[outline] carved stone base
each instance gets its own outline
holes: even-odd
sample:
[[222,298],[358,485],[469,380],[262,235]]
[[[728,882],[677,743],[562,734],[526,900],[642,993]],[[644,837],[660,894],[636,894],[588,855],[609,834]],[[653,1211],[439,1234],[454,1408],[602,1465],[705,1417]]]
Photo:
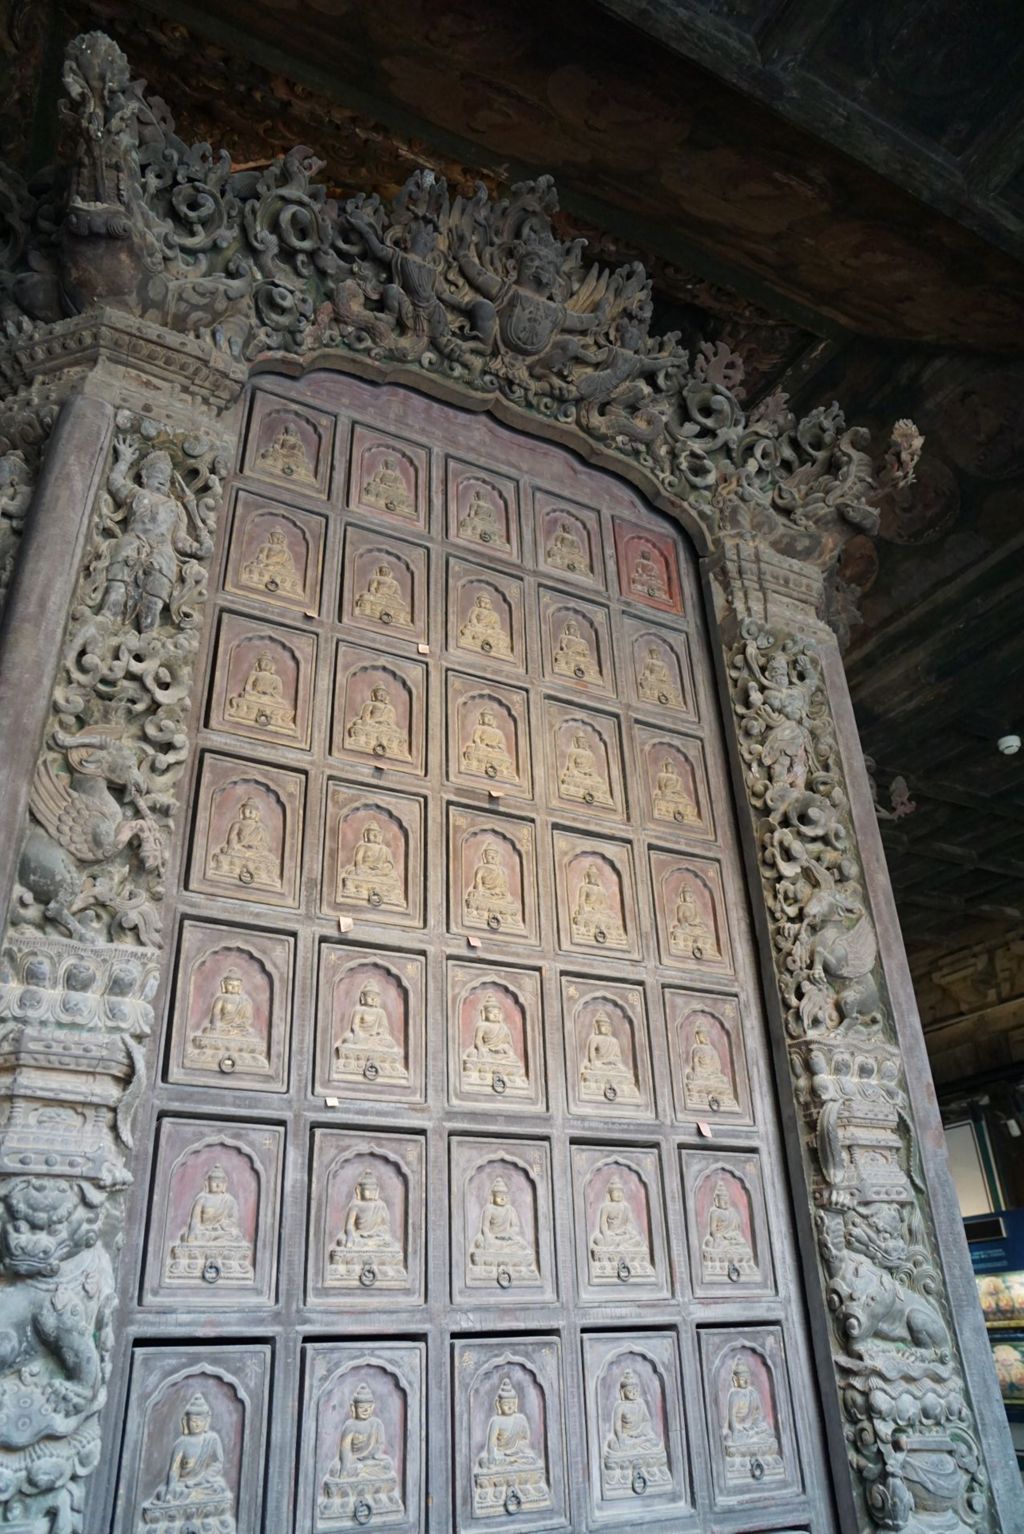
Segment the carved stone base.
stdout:
[[477,1087],[491,1090],[497,1094],[511,1097],[530,1096],[530,1084],[517,1062],[487,1064],[477,1061],[469,1061],[464,1058],[462,1066],[462,1082],[465,1087]]
[[341,1479],[330,1475],[325,1478],[318,1504],[319,1524],[320,1529],[357,1527],[370,1524],[374,1527],[396,1521],[405,1511],[394,1473],[377,1476],[361,1474],[356,1478]]
[[598,1102],[603,1100],[611,1102],[618,1101],[631,1103],[640,1102],[640,1093],[630,1073],[623,1071],[598,1071],[584,1066],[581,1076],[581,1084],[580,1095],[584,1100]]
[[744,1280],[756,1280],[761,1276],[751,1253],[703,1250],[702,1255],[702,1267],[705,1279],[724,1278],[734,1282]]
[[188,1066],[209,1069],[216,1066],[226,1074],[237,1070],[249,1073],[270,1071],[269,1062],[259,1040],[202,1030],[189,1039],[186,1051],[185,1062]]
[[348,1047],[338,1044],[331,1072],[331,1080],[383,1080],[402,1083],[408,1082],[408,1073],[400,1055],[390,1055],[367,1048]]

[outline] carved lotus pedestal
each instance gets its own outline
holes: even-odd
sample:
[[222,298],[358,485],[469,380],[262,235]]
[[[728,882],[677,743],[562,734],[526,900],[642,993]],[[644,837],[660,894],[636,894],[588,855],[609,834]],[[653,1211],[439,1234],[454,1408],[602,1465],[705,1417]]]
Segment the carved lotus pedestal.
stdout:
[[649,1452],[624,1452],[607,1449],[603,1457],[601,1480],[602,1496],[608,1500],[662,1493],[671,1490],[673,1484],[664,1449],[653,1449]]
[[478,1518],[498,1514],[507,1515],[537,1513],[553,1506],[542,1468],[523,1467],[512,1470],[477,1470],[474,1474],[473,1511]]
[[349,1288],[357,1284],[366,1288],[405,1288],[408,1283],[408,1274],[405,1267],[401,1247],[395,1246],[359,1250],[336,1244],[329,1249],[326,1283]]
[[191,1283],[197,1280],[221,1284],[251,1284],[254,1280],[251,1250],[246,1241],[209,1247],[199,1247],[183,1242],[174,1243],[170,1249],[165,1276],[167,1283]]
[[225,1495],[214,1495],[177,1504],[152,1502],[143,1508],[139,1534],[236,1534],[236,1522],[233,1511],[233,1498],[230,1492]]
[[361,1471],[356,1478],[343,1478],[329,1474],[324,1480],[318,1506],[318,1530],[348,1529],[366,1525],[376,1527],[397,1521],[404,1513],[397,1477],[393,1472],[376,1474]]

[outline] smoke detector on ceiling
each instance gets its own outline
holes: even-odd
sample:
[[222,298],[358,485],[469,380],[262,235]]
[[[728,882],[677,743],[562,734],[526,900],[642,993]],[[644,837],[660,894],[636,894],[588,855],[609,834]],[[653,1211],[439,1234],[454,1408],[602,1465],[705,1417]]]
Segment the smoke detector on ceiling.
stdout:
[[1001,737],[997,740],[997,746],[1000,753],[1008,756],[1017,754],[1021,750],[1022,742],[1022,737],[1018,734],[1008,734]]

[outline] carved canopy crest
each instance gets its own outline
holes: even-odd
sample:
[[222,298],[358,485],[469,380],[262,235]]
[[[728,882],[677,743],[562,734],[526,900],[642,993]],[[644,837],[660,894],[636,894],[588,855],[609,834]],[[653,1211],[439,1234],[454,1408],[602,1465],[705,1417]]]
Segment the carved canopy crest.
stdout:
[[848,425],[836,403],[797,421],[779,394],[746,415],[733,394],[680,346],[678,334],[651,335],[651,282],[638,262],[611,271],[586,260],[584,240],[562,241],[556,232],[557,196],[549,176],[516,185],[506,199],[454,196],[429,169],[415,172],[389,207],[372,195],[338,202],[314,179],[322,163],[303,146],[262,169],[233,170],[228,152],[182,142],[164,102],[148,95],[115,42],[99,32],[79,36],[68,47],[64,68],[68,158],[30,189],[7,171],[0,186],[6,249],[0,281],[0,314],[8,340],[0,366],[14,385],[23,379],[25,345],[42,326],[99,305],[199,338],[243,362],[279,356],[312,360],[325,350],[444,380],[449,390],[490,398],[556,422],[561,436],[650,485],[662,502],[682,504],[713,545],[724,533],[750,534],[831,576],[845,540],[856,530],[875,530],[880,493],[911,478],[921,440],[902,422],[880,473],[876,474],[866,429]]

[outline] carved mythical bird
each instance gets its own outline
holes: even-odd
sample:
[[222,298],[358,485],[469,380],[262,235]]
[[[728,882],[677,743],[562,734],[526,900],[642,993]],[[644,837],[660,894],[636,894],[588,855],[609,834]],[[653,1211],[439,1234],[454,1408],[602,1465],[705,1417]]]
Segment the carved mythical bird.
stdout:
[[[99,865],[111,859],[132,840],[137,840],[144,867],[162,872],[164,861],[163,840],[144,797],[146,788],[136,763],[136,748],[111,727],[101,727],[72,736],[58,730],[52,735],[52,744],[64,752],[70,776],[57,771],[57,758],[47,754],[37,769],[29,799],[33,817],[18,870],[21,884],[43,908],[43,915],[79,939],[90,936],[72,914],[89,904],[82,865]],[[111,791],[110,784],[119,787],[138,814],[126,814],[124,805]]]

